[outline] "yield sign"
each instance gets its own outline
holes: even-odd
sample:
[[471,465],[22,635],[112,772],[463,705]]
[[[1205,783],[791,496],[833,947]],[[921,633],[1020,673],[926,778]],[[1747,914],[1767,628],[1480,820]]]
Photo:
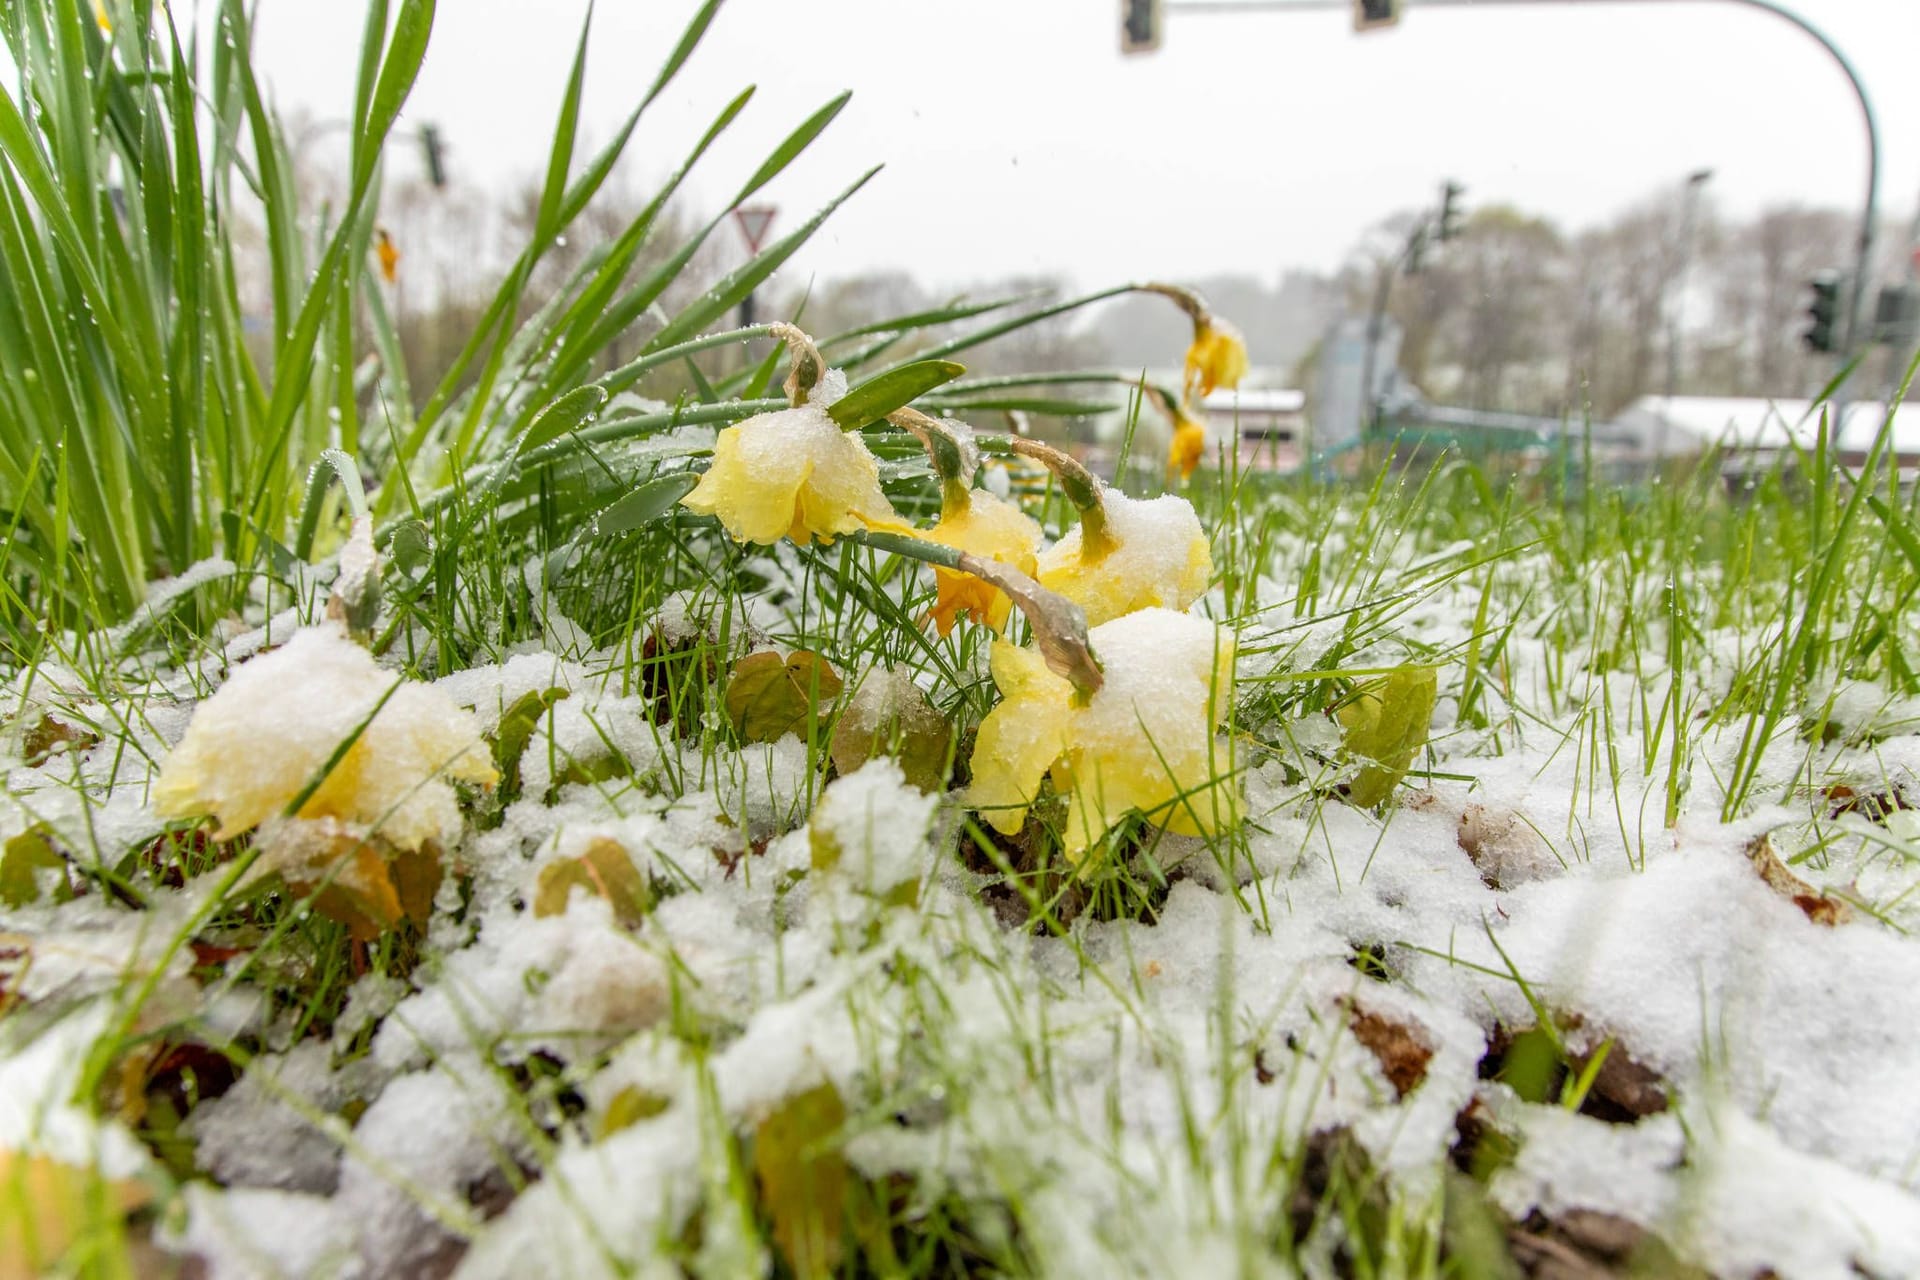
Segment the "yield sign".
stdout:
[[736,208],[734,214],[750,253],[757,254],[777,212],[777,205],[749,205]]

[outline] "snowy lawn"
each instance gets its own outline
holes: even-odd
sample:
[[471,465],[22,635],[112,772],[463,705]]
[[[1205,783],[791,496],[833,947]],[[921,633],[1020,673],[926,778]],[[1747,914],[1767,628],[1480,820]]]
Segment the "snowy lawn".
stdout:
[[[1182,645],[1211,617],[1238,647],[1221,737],[1238,814],[1185,836],[1133,817],[1088,842],[1058,773],[1029,814],[982,808],[976,737],[996,697],[984,627],[922,628],[934,575],[857,545],[738,547],[694,513],[513,556],[499,540],[458,560],[455,591],[391,567],[373,655],[324,617],[332,568],[249,584],[250,604],[199,644],[177,614],[221,565],[162,592],[142,634],[58,643],[7,679],[1,1141],[17,1180],[67,1182],[70,1217],[44,1229],[160,1272],[190,1258],[210,1276],[958,1274],[1920,1275],[1920,815],[1920,700],[1913,697],[1914,566],[1884,533],[1768,480],[1736,502],[1710,476],[1645,494],[1530,499],[1456,463],[1362,488],[1200,488],[1215,568],[1188,621],[1164,610],[1092,632],[1112,697],[1207,699],[1209,650],[1181,694]],[[1421,723],[1405,776],[1355,736],[1410,705]],[[1109,699],[1071,723],[1103,751],[1129,748]],[[989,470],[989,483],[1014,495],[1031,474]],[[1057,537],[1071,510],[1033,507]]]
[[[1608,485],[1576,429],[1543,459],[1367,458],[1357,480],[1224,475],[1234,425],[1198,407],[1247,371],[1235,329],[1182,288],[1133,282],[1077,296],[969,301],[812,340],[785,322],[721,329],[873,171],[735,268],[709,278],[711,237],[804,153],[847,102],[829,99],[687,219],[676,188],[749,103],[732,97],[674,154],[640,117],[696,52],[718,0],[697,7],[651,83],[616,63],[636,106],[602,150],[576,149],[588,40],[568,81],[526,238],[429,367],[410,370],[397,318],[409,255],[383,228],[382,157],[428,49],[430,0],[370,4],[337,191],[317,206],[249,54],[251,7],[226,0],[213,37],[146,2],[6,6],[0,457],[0,1275],[311,1276],[1554,1276],[1920,1276],[1920,507],[1878,449],[1850,476],[1823,445],[1729,491],[1718,458],[1640,489]],[[969,377],[957,356],[1138,292],[1179,307],[1194,325],[1181,387],[1104,371]],[[1111,487],[1008,423],[1071,440],[1062,422],[1125,407],[1126,434]],[[608,224],[604,185],[633,137],[662,182]],[[939,196],[885,195],[918,220]]]

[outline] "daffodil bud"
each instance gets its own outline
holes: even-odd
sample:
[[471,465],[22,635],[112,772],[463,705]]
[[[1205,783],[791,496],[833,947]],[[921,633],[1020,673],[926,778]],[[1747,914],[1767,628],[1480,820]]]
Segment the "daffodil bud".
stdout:
[[790,353],[790,370],[783,386],[789,397],[790,404],[796,407],[808,403],[814,389],[828,372],[825,362],[810,336],[796,326],[783,322],[776,322],[768,327],[768,335],[786,344]]
[[1007,442],[1012,453],[1040,462],[1052,472],[1068,500],[1077,510],[1080,528],[1077,532],[1089,560],[1102,555],[1112,546],[1107,530],[1104,486],[1075,458],[1060,450],[1037,441],[1016,437]]
[[979,448],[974,442],[971,427],[957,419],[935,419],[908,406],[888,414],[888,422],[910,432],[920,441],[942,486],[943,520],[963,512],[967,506],[974,476],[979,464]]

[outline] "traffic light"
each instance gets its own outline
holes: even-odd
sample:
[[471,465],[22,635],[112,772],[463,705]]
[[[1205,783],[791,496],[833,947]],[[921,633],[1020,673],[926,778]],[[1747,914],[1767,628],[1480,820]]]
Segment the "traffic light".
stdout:
[[1461,213],[1459,198],[1464,194],[1464,187],[1458,183],[1448,180],[1442,187],[1442,201],[1438,222],[1437,238],[1442,241],[1449,241],[1459,236]]
[[1162,19],[1161,0],[1121,0],[1121,50],[1123,54],[1149,53],[1158,49],[1161,41]]
[[1399,21],[1401,0],[1354,0],[1354,31],[1360,32],[1392,26]]
[[442,142],[437,126],[429,123],[420,126],[420,137],[426,168],[431,185],[436,189],[444,189],[447,184],[444,162]]
[[1802,335],[1805,346],[1812,352],[1832,353],[1838,350],[1835,331],[1842,280],[1838,272],[1822,271],[1811,280],[1812,300],[1806,312],[1812,322]]

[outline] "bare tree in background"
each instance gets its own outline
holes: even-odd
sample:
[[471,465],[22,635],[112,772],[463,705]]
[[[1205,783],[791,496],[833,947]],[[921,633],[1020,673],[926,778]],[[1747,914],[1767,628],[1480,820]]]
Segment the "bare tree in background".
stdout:
[[1807,287],[1814,274],[1832,264],[1839,247],[1848,244],[1852,221],[1837,211],[1789,205],[1772,207],[1728,236],[1724,251],[1709,265],[1717,291],[1716,327],[1736,343],[1727,380],[1749,394],[1782,396],[1801,394],[1820,377],[1825,360],[1806,351],[1800,336],[1806,325]]
[[[885,320],[926,312],[948,301],[931,293],[929,287],[902,269],[867,272],[837,280],[807,282],[805,287],[780,300],[780,311],[809,331],[823,338]],[[931,344],[926,338],[909,335],[896,350],[902,355]]]

